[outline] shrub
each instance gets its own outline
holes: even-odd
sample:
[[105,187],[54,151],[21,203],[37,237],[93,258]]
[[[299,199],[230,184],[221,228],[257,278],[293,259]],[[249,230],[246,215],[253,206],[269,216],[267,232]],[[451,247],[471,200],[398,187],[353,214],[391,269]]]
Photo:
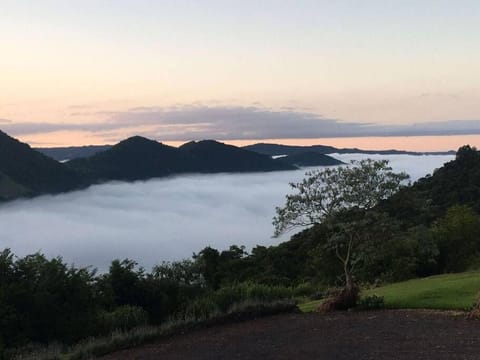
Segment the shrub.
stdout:
[[342,310],[347,310],[356,306],[358,302],[360,290],[357,286],[353,286],[353,287],[349,289],[345,288],[343,289],[333,297],[331,297],[326,300],[319,305],[318,310],[320,312],[328,312]]
[[293,290],[293,292],[294,296],[301,297],[311,297],[318,292],[318,289],[309,283],[303,283],[296,286]]
[[218,306],[219,310],[225,312],[234,304],[246,301],[269,302],[276,300],[291,299],[294,295],[293,288],[281,286],[274,286],[252,283],[242,283],[240,284],[223,287],[212,294],[212,301]]
[[198,299],[192,302],[187,306],[183,312],[176,316],[178,318],[184,320],[198,321],[203,320],[210,318],[214,316],[220,312],[219,308],[217,304],[212,297],[208,296],[203,298]]
[[140,326],[145,326],[148,322],[148,316],[145,310],[139,307],[127,305],[123,305],[110,312],[103,311],[98,315],[99,328],[102,333],[110,333],[116,331],[125,331]]
[[381,309],[385,307],[384,296],[371,295],[367,296],[360,299],[357,306],[359,309],[366,310],[376,310]]

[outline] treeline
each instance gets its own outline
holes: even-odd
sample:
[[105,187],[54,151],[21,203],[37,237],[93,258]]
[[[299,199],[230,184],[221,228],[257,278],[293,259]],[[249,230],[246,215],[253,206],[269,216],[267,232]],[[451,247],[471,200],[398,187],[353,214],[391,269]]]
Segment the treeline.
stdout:
[[[108,273],[96,274],[94,270],[69,266],[60,258],[48,259],[40,253],[18,258],[8,249],[0,252],[0,359],[7,358],[16,349],[35,344],[45,344],[54,343],[73,344],[84,338],[109,334],[115,331],[125,331],[137,326],[161,324],[168,320],[186,320],[193,321],[207,319],[213,315],[226,313],[234,306],[250,301],[266,303],[314,294],[317,289],[307,284],[300,286],[269,286],[252,283],[232,283],[220,288],[211,282],[212,269],[210,261],[202,254],[191,260],[160,264],[148,272],[129,259],[112,261]],[[234,259],[227,250],[221,257],[226,262]],[[239,248],[233,247],[231,254],[236,254]]]

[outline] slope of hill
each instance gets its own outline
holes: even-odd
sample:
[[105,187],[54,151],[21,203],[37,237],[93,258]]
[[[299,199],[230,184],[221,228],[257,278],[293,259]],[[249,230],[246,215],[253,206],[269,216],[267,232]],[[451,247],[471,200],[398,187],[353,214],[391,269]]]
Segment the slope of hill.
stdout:
[[287,170],[292,170],[296,168],[295,166],[273,160],[268,156],[260,154],[230,145],[211,140],[197,141],[193,141],[182,145],[179,149],[188,154],[200,165],[202,172],[249,172],[264,171]]
[[467,205],[472,207],[478,212],[480,212],[480,152],[469,146],[463,146],[458,151],[455,160],[447,163],[442,167],[438,169],[432,176],[421,179],[414,187],[417,191],[428,195],[429,199],[433,205],[443,210],[450,206],[458,204]]
[[405,188],[379,206],[396,217],[410,224],[429,224],[439,217],[444,215],[448,208],[455,205],[467,205],[473,208],[476,212],[480,212],[480,152],[467,145],[458,150],[456,159],[445,164],[431,175],[420,179],[412,186]]
[[107,150],[96,154],[88,158],[70,160],[66,166],[75,171],[81,176],[86,178],[89,182],[94,183],[111,180],[124,180],[129,181],[146,179],[184,173],[248,172],[282,170],[290,170],[296,167],[275,161],[267,156],[248,151],[237,147],[213,141],[190,142],[178,148],[165,145],[139,136],[135,136],[120,142]]
[[388,155],[396,154],[419,155],[424,155],[433,154],[442,155],[447,154],[451,155],[455,154],[455,151],[439,152],[418,152],[395,150],[364,150],[356,148],[337,148],[330,146],[319,145],[305,146],[295,146],[276,144],[260,143],[246,146],[242,148],[252,151],[271,156],[284,155],[291,155],[303,152],[314,152],[322,154],[343,153],[381,154]]
[[306,152],[301,152],[290,155],[276,159],[279,161],[290,164],[296,166],[331,166],[344,164],[345,163],[332,157],[327,155],[316,152],[308,151]]
[[124,180],[129,181],[146,179],[174,174],[189,172],[195,172],[200,170],[199,166],[186,154],[174,147],[167,146],[156,141],[147,139],[139,136],[135,136],[122,141],[105,151],[97,153],[91,157],[79,159],[75,159],[66,163],[67,166],[92,182],[99,182],[111,180]]
[[84,158],[92,156],[97,153],[107,150],[112,146],[110,145],[87,145],[89,146],[67,147],[41,148],[34,148],[34,150],[38,151],[45,155],[50,157],[58,161],[69,160],[80,158]]
[[323,154],[334,153],[339,151],[335,147],[319,145],[311,146],[300,146],[288,145],[276,144],[260,143],[256,143],[258,144],[248,145],[243,147],[244,149],[252,151],[271,156],[286,155],[291,155],[302,152],[311,151]]
[[27,145],[15,139],[0,131],[0,199],[5,200],[12,199],[21,196],[30,196],[51,193],[57,193],[72,190],[82,185],[82,181],[75,173],[56,161],[34,150]]

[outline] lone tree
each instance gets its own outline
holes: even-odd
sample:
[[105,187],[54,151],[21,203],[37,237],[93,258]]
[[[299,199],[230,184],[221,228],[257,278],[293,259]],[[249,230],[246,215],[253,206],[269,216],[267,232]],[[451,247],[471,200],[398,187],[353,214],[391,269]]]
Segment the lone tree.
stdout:
[[350,165],[311,171],[306,173],[306,177],[301,182],[289,184],[294,192],[286,196],[286,206],[276,208],[276,215],[273,220],[275,238],[294,228],[311,226],[317,224],[324,223],[331,229],[335,229],[327,242],[328,250],[332,250],[338,260],[342,263],[345,279],[345,287],[344,292],[349,296],[356,291],[352,273],[356,262],[361,258],[365,242],[371,238],[377,231],[376,226],[385,222],[373,220],[372,216],[366,214],[365,210],[371,209],[381,201],[393,195],[409,177],[406,173],[394,173],[387,160],[375,160],[367,159],[359,161],[352,161]]

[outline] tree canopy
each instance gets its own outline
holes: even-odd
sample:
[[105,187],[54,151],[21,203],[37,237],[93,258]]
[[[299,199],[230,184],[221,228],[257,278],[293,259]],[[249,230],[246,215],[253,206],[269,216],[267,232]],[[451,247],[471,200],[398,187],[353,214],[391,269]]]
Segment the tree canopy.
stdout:
[[306,177],[299,183],[289,184],[295,193],[286,195],[285,207],[276,207],[276,215],[273,220],[274,230],[274,236],[278,236],[292,228],[310,226],[322,222],[327,218],[346,210],[354,208],[363,209],[370,209],[380,201],[393,195],[409,177],[405,172],[395,173],[387,160],[378,160],[367,159],[359,161],[352,161],[350,165],[314,170],[306,173]]

